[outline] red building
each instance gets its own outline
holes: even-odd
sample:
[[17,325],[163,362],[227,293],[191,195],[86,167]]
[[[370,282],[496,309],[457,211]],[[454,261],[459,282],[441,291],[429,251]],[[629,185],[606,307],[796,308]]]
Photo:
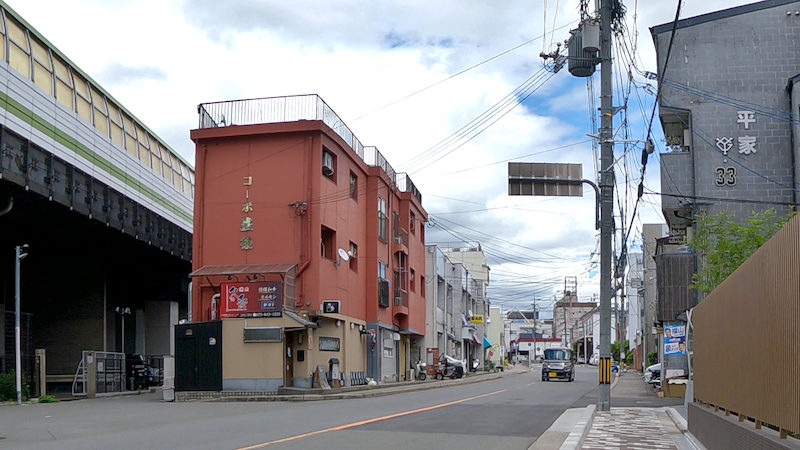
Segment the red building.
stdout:
[[375,147],[363,147],[333,111],[316,95],[221,102],[200,105],[200,127],[190,133],[196,145],[192,312],[194,322],[222,319],[222,384],[224,389],[266,389],[282,386],[311,386],[313,370],[318,366],[332,367],[331,360],[338,359],[341,383],[349,383],[363,374],[381,380],[403,380],[413,360],[419,359],[425,325],[424,272],[424,223],[428,217],[421,204],[421,196],[406,174],[397,174]]

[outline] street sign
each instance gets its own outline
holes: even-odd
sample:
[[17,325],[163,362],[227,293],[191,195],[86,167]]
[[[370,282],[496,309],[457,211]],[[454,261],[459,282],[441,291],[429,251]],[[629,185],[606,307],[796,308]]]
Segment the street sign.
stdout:
[[558,196],[566,196],[583,197],[583,188],[582,165],[571,163],[541,163],[509,162],[508,171],[508,195]]
[[340,313],[340,300],[323,300],[322,305],[322,313]]

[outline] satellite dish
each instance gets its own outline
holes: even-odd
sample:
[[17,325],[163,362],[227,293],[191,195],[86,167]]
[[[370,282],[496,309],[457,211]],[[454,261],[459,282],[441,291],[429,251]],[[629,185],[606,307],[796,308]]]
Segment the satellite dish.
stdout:
[[346,262],[350,259],[348,252],[341,248],[339,248],[338,251],[338,253],[341,259]]

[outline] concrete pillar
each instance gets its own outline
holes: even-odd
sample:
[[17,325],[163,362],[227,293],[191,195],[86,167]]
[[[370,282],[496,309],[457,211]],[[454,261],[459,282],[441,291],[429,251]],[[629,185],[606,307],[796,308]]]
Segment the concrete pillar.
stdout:
[[46,367],[46,349],[35,349],[36,373],[37,380],[36,387],[37,393],[36,391],[37,397],[47,394]]
[[96,377],[96,359],[94,351],[87,351],[85,354],[84,367],[84,371],[87,383],[86,390],[87,397],[94,398],[96,395],[97,382]]

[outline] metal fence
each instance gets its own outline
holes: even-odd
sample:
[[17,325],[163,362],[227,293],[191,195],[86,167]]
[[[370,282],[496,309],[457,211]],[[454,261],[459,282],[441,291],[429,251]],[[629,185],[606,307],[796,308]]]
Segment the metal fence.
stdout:
[[203,103],[198,106],[199,128],[210,128],[237,125],[249,125],[288,122],[303,120],[320,120],[337,133],[366,164],[382,168],[394,185],[403,192],[411,192],[421,203],[421,195],[406,173],[398,174],[375,146],[365,147],[341,119],[317,94],[260,98]]
[[[0,310],[0,339],[3,339],[0,343],[0,373],[7,373],[15,369],[15,312]],[[26,313],[22,313],[20,317],[20,324],[21,330],[20,335],[21,363],[23,376],[28,377],[32,376],[34,371],[34,354],[32,334],[32,322],[33,318],[32,314]]]
[[96,393],[100,393],[121,392],[126,390],[126,363],[125,354],[114,352],[95,352],[96,384]]
[[797,216],[766,243],[695,308],[692,317],[694,333],[694,399],[699,402],[738,416],[740,420],[752,420],[757,428],[764,424],[779,429],[783,437],[789,432],[800,433],[800,216]]

